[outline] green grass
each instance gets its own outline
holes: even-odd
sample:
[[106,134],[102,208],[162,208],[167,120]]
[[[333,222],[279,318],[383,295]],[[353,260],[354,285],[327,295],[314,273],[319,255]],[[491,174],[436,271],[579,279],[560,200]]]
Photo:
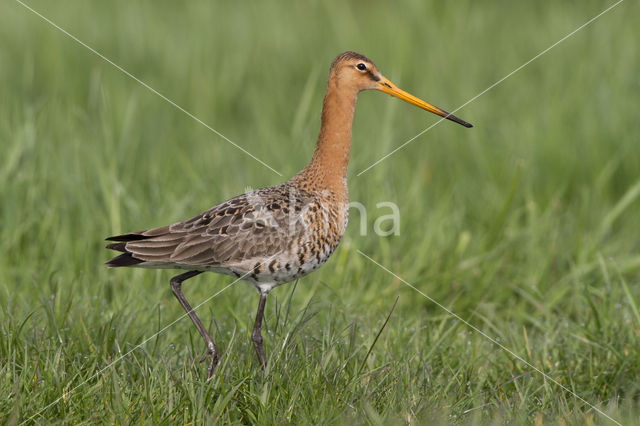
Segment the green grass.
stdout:
[[[357,105],[350,170],[350,197],[368,207],[368,236],[360,236],[356,210],[342,243],[326,266],[297,283],[275,289],[267,302],[265,344],[270,366],[261,372],[248,337],[259,298],[245,283],[235,284],[198,309],[224,355],[214,378],[207,383],[205,366],[197,362],[205,346],[186,318],[155,335],[184,314],[167,285],[173,271],[108,270],[101,264],[111,256],[103,247],[105,236],[180,221],[246,189],[279,183],[303,167],[313,151],[328,64],[339,51],[355,50],[370,56],[386,76],[403,88],[447,110],[456,108],[613,3],[603,2],[352,2],[314,2],[302,5],[141,2],[30,2],[31,6],[282,173],[273,173],[15,2],[3,2],[0,11],[0,423],[103,423],[422,424],[613,424],[590,404],[623,424],[640,424],[640,150],[638,35],[631,18],[640,12],[638,2],[627,1],[456,113],[476,126],[470,130],[446,121],[361,176],[357,173],[437,120],[434,116],[379,93],[362,93]],[[232,282],[231,278],[206,273],[184,283],[185,296],[197,306]],[[378,237],[371,231],[382,200],[397,203],[401,213],[400,236]],[[524,364],[358,253],[359,249],[526,360]],[[375,345],[370,349],[397,296],[399,303]],[[571,391],[546,379],[532,365]]]

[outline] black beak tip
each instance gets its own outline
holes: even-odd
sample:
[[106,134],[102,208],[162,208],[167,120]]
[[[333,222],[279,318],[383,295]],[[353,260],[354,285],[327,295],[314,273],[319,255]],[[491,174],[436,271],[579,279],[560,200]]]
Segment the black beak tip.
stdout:
[[472,124],[465,121],[455,116],[451,115],[448,115],[450,116],[445,117],[467,128],[472,128],[473,126]]
[[441,109],[440,109],[445,115],[442,116],[447,119],[462,125],[467,128],[471,128],[474,126],[473,125],[461,119],[456,116]]

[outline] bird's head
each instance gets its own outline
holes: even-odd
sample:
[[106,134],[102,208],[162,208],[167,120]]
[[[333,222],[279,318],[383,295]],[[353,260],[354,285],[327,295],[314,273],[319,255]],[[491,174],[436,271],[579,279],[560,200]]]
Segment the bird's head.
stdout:
[[330,71],[329,84],[334,84],[342,90],[349,89],[356,92],[375,89],[388,94],[433,113],[467,127],[472,127],[471,124],[400,89],[392,83],[380,73],[373,62],[365,56],[355,52],[348,51],[337,56],[332,63]]

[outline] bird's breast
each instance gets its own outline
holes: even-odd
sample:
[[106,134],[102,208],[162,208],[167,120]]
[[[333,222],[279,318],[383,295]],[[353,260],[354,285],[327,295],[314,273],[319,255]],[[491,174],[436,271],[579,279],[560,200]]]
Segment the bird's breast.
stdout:
[[325,263],[336,249],[346,229],[348,218],[348,207],[346,202],[337,200],[329,194],[313,198],[297,211],[293,209],[290,210],[297,213],[288,216],[278,223],[278,229],[283,235],[283,240],[289,241],[287,246],[279,252],[255,264],[247,277],[248,281],[259,287],[266,285],[274,286],[295,280],[317,269]]

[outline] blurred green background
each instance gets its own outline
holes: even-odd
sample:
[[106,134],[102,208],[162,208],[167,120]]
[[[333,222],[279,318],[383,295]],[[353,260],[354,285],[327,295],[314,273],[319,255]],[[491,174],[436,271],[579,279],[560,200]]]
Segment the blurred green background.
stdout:
[[[271,366],[261,373],[248,340],[258,296],[241,282],[199,308],[224,354],[217,376],[207,383],[205,368],[196,361],[204,347],[190,322],[183,319],[119,361],[120,357],[183,314],[167,285],[173,271],[108,270],[101,264],[109,258],[103,239],[110,235],[167,224],[189,217],[248,188],[279,184],[304,166],[313,152],[329,63],[341,51],[354,50],[369,56],[385,76],[404,89],[451,112],[614,3],[598,1],[486,2],[463,1],[242,3],[230,2],[32,2],[28,5],[277,170],[283,177],[246,155],[13,0],[0,5],[0,366],[0,421],[77,422],[389,423],[583,422],[611,423],[573,393],[621,423],[639,423],[640,327],[640,154],[639,150],[640,58],[633,18],[640,13],[638,2],[625,1],[455,114],[475,125],[472,130],[444,121],[366,173],[358,173],[438,120],[435,116],[379,93],[361,93],[354,122],[349,186],[351,199],[367,206],[367,236],[360,236],[358,211],[352,210],[351,224],[337,252],[321,271],[273,292],[267,305],[265,343]],[[523,364],[359,254],[359,249],[531,363]],[[197,306],[233,280],[206,273],[184,284],[185,295]],[[382,201],[396,202],[401,212],[400,236],[379,237],[372,231],[375,219],[389,210],[375,208]],[[366,355],[398,295],[397,307],[368,357]],[[572,391],[567,392],[535,371],[532,364]]]

